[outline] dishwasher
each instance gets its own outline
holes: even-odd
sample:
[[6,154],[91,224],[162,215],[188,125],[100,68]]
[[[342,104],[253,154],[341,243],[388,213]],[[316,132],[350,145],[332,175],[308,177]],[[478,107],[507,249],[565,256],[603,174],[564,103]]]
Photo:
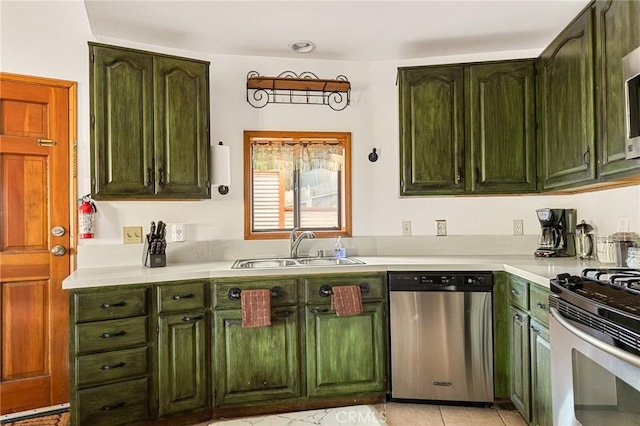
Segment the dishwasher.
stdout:
[[493,377],[492,272],[388,272],[390,311],[389,319],[390,325],[391,400],[414,400],[489,403],[494,401]]

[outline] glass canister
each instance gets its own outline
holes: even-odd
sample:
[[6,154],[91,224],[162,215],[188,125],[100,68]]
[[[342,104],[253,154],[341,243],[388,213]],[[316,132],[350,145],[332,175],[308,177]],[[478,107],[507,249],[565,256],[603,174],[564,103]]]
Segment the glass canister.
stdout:
[[596,250],[597,260],[601,263],[608,264],[612,264],[616,263],[615,250],[615,244],[613,236],[596,236]]
[[580,224],[575,227],[576,255],[581,259],[594,259],[595,245],[594,237],[593,232],[593,227],[582,220]]
[[626,265],[630,268],[640,268],[640,247],[628,247],[627,252]]
[[618,232],[613,235],[616,251],[616,265],[622,267],[626,267],[626,262],[628,255],[628,248],[637,246],[638,238],[638,234],[631,232]]

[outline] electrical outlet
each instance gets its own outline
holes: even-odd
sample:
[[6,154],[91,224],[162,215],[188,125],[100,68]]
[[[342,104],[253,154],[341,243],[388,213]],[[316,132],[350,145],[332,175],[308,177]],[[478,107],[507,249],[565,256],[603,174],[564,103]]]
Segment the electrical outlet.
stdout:
[[411,236],[411,221],[402,221],[402,236]]
[[515,219],[514,221],[513,219],[513,235],[523,235],[523,220],[519,219]]
[[185,225],[183,224],[173,224],[172,227],[172,241],[175,242],[183,242],[186,240],[185,229]]
[[628,232],[629,230],[629,222],[628,217],[618,217],[617,231],[620,232]]
[[142,226],[124,226],[123,229],[123,244],[137,244],[142,243]]
[[439,236],[446,236],[447,234],[447,229],[446,220],[436,220],[436,235]]

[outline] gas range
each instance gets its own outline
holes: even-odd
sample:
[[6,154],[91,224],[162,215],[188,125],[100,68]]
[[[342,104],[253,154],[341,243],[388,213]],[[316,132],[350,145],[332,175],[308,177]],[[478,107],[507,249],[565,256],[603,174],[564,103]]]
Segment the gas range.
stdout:
[[560,274],[550,281],[550,287],[553,294],[550,298],[550,306],[554,307],[564,316],[580,324],[582,328],[590,334],[599,339],[615,345],[629,352],[640,355],[640,269],[622,268],[588,268],[583,270],[580,276],[576,276],[568,274]]

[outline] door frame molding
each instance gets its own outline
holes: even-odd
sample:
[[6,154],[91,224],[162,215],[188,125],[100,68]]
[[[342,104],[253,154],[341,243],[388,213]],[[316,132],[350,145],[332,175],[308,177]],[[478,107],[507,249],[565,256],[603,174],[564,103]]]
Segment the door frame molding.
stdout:
[[76,268],[77,244],[77,170],[77,91],[78,83],[73,81],[34,76],[0,72],[0,80],[50,86],[68,89],[69,120],[69,140],[65,142],[69,145],[69,181],[70,187],[68,204],[70,221],[69,226],[69,252],[70,272],[73,272]]

